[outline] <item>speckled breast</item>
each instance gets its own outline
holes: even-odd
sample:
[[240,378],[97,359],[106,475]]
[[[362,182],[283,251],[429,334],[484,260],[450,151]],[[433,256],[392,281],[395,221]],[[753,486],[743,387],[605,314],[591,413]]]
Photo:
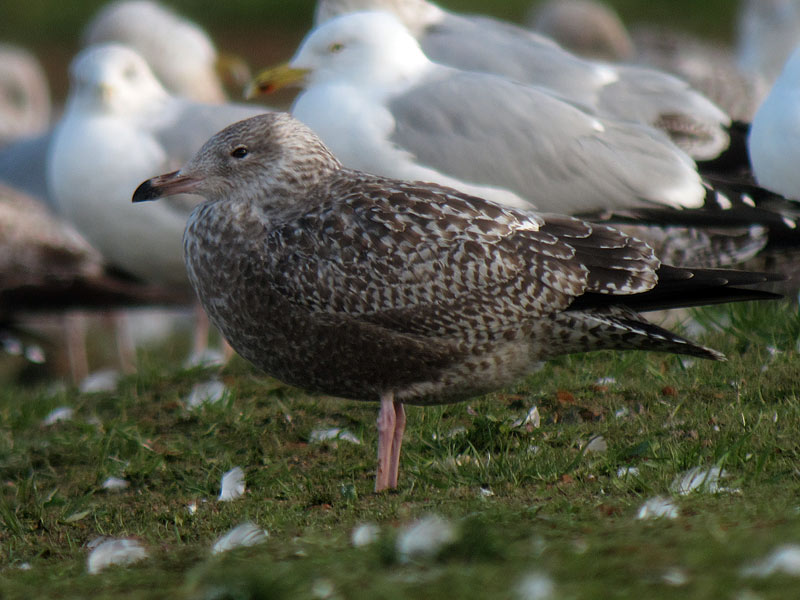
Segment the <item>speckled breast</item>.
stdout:
[[274,264],[264,253],[265,225],[251,220],[245,225],[220,214],[205,205],[195,212],[189,222],[184,238],[184,248],[190,280],[210,318],[237,352],[267,373],[289,384],[308,390],[359,400],[377,400],[381,391],[394,390],[405,396],[408,402],[427,403],[456,401],[480,392],[472,386],[453,386],[449,373],[467,368],[463,361],[471,353],[450,340],[427,339],[388,331],[384,328],[341,314],[318,314],[297,306],[282,294],[276,283]]

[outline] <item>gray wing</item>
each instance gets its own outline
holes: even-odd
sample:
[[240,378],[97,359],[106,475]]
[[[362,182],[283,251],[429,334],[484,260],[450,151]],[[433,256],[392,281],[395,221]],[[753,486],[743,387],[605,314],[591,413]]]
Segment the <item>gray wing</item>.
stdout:
[[433,61],[467,70],[495,73],[520,81],[549,88],[577,103],[591,107],[599,114],[659,126],[683,143],[687,130],[698,133],[684,146],[697,158],[712,158],[727,146],[728,139],[724,129],[731,121],[726,114],[703,95],[691,89],[686,82],[662,72],[642,67],[615,66],[579,58],[556,45],[543,43],[543,38],[522,28],[483,17],[468,17],[448,14],[441,22],[427,29],[420,40],[424,52]]
[[25,193],[46,203],[51,209],[55,209],[55,204],[49,194],[46,179],[46,166],[48,149],[54,132],[51,130],[45,133],[35,137],[20,140],[0,148],[0,180],[9,186]]
[[641,66],[621,65],[616,67],[619,77],[617,81],[603,87],[598,93],[598,112],[653,125],[665,131],[676,144],[697,160],[707,160],[715,158],[728,147],[730,140],[727,129],[731,122],[729,116],[702,94],[694,90],[683,80],[660,71]]
[[464,70],[498,74],[520,82],[548,87],[575,102],[596,108],[598,95],[596,91],[614,75],[611,69],[578,58],[564,50],[548,38],[513,25],[485,17],[473,16],[466,17],[448,13],[441,22],[427,28],[419,40],[425,54],[433,61]]
[[368,177],[355,185],[348,174],[326,191],[327,197],[311,215],[306,214],[269,233],[264,254],[271,263],[271,282],[290,302],[316,314],[350,315],[405,334],[444,336],[474,335],[489,339],[525,321],[565,310],[577,296],[589,291],[607,294],[629,294],[647,291],[655,285],[659,262],[646,244],[606,226],[595,226],[572,218],[512,210],[438,186]]
[[391,101],[390,109],[396,121],[392,141],[415,156],[419,162],[465,182],[508,189],[529,200],[540,210],[568,213],[585,212],[601,208],[639,206],[649,203],[683,205],[700,204],[703,194],[693,162],[657,131],[636,124],[600,120],[541,90],[485,74],[469,73],[442,68],[440,73]]

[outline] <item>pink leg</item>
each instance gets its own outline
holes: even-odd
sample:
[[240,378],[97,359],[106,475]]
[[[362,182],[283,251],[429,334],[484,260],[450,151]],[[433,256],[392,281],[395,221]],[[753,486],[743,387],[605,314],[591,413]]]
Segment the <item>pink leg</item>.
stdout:
[[388,486],[393,489],[397,487],[398,482],[399,460],[403,437],[406,424],[406,417],[403,402],[394,401],[395,423],[395,427],[392,442],[392,448],[389,475]]
[[130,330],[127,313],[120,311],[115,311],[111,313],[111,321],[115,331],[116,345],[120,368],[123,373],[129,374],[136,372],[136,348]]
[[228,364],[235,354],[235,351],[232,346],[228,343],[226,339],[222,338],[222,349],[224,361],[224,364]]
[[78,311],[73,311],[66,314],[63,318],[63,324],[66,340],[67,354],[73,383],[78,384],[88,375],[89,369],[86,343],[87,331],[87,319],[86,314]]
[[389,481],[391,469],[392,449],[396,423],[396,413],[393,400],[393,392],[387,392],[381,395],[381,405],[377,423],[379,436],[378,443],[378,463],[375,486],[375,492],[380,492],[389,487]]
[[210,320],[199,302],[196,302],[194,307],[195,323],[194,327],[193,346],[192,352],[194,356],[201,357],[208,348],[208,339],[210,328]]

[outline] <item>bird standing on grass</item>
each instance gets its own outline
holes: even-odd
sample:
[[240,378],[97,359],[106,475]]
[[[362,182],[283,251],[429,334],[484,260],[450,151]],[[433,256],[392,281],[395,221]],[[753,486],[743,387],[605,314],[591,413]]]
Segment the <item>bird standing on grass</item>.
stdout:
[[273,113],[238,122],[215,135],[181,170],[144,181],[134,193],[134,203],[186,191],[204,196],[206,201],[192,212],[183,239],[188,276],[210,318],[243,357],[284,382],[314,391],[357,400],[380,400],[376,491],[397,487],[400,450],[405,424],[404,404],[434,404],[460,401],[507,385],[531,372],[538,361],[563,354],[602,349],[655,350],[721,360],[722,355],[647,322],[636,311],[773,296],[736,286],[769,280],[768,275],[727,271],[679,269],[662,265],[648,245],[613,228],[563,216],[515,210],[435,184],[394,180],[344,168],[309,128],[284,113]]

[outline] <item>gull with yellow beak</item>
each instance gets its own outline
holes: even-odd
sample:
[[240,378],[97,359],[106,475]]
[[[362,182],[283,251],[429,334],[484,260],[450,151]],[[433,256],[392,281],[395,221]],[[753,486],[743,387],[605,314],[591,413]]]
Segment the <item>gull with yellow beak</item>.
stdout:
[[491,74],[462,71],[430,62],[408,30],[391,13],[362,11],[333,18],[309,33],[290,63],[262,72],[251,85],[250,93],[268,92],[293,83],[305,87],[292,106],[292,115],[310,126],[346,166],[395,178],[436,182],[510,206],[556,211],[571,214],[645,206],[696,207],[703,204],[706,192],[694,162],[660,131],[645,125],[598,117],[544,89],[525,85]]
[[450,12],[427,0],[318,0],[314,21],[316,27],[338,16],[358,11],[377,10],[391,12],[407,27],[430,59],[438,63],[464,70],[498,74],[527,84],[540,86],[599,115],[647,124],[664,130],[676,143],[696,160],[713,159],[728,147],[730,118],[725,112],[682,80],[656,69],[635,65],[617,65],[581,58],[562,48],[550,38],[525,29],[515,24],[480,15],[467,15]]

